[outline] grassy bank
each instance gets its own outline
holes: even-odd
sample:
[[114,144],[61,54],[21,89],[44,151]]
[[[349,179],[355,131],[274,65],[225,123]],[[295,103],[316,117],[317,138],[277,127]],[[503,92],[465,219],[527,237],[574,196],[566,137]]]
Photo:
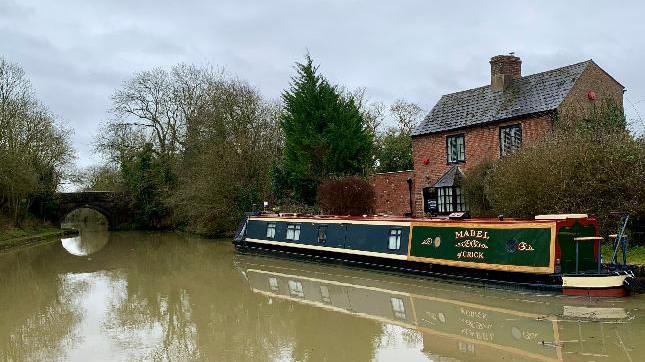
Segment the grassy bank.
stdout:
[[48,223],[44,223],[40,221],[31,219],[30,220],[26,220],[20,228],[14,226],[10,220],[3,218],[0,221],[0,251],[14,247],[28,244],[34,242],[62,235],[70,231],[65,231]]
[[[631,246],[628,251],[627,260],[628,264],[639,265],[645,265],[645,246]],[[610,261],[614,251],[610,245],[603,245],[602,249],[602,253],[603,261],[606,262]],[[619,253],[619,259],[623,255]]]
[[22,238],[29,237],[35,235],[57,231],[60,229],[47,225],[42,225],[40,226],[20,228],[10,228],[4,229],[0,231],[0,244],[1,244],[9,240]]
[[[16,231],[10,234],[6,234],[0,231],[0,253],[20,246],[31,245],[61,237],[67,235],[77,235],[78,231],[71,229],[60,229],[52,227],[41,227],[43,228],[21,229],[20,231]],[[8,237],[12,235],[15,237]]]

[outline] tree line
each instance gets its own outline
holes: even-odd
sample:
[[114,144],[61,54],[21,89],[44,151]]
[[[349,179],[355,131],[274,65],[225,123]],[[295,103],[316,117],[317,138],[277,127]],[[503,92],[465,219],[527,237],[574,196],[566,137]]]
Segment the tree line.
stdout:
[[135,227],[178,228],[209,235],[216,235],[232,231],[243,212],[261,208],[265,200],[283,211],[318,210],[318,186],[327,179],[351,176],[364,183],[367,175],[376,171],[393,171],[412,168],[411,131],[423,112],[419,106],[399,99],[389,109],[381,103],[369,102],[363,90],[349,91],[331,83],[321,73],[308,54],[302,63],[296,63],[290,86],[277,101],[267,99],[248,82],[211,67],[178,64],[168,69],[158,68],[137,73],[113,93],[109,120],[104,123],[94,145],[106,160],[105,164],[84,170],[79,179],[84,189],[124,191],[129,195],[136,215]]
[[53,195],[69,171],[75,156],[70,140],[70,130],[63,127],[61,123],[36,96],[33,88],[23,69],[18,65],[0,57],[0,217],[8,221],[2,222],[20,227],[31,209],[37,208],[41,214],[46,213],[48,208],[53,207]]
[[[106,162],[72,174],[70,170],[74,157],[68,131],[37,98],[21,66],[0,58],[0,215],[19,226],[30,211],[42,215],[55,206],[54,194],[65,178],[71,178],[85,190],[121,191],[130,197],[136,228],[178,228],[207,235],[219,235],[233,231],[243,212],[261,208],[265,200],[278,211],[338,212],[349,207],[356,213],[367,213],[373,206],[367,201],[373,193],[365,178],[372,173],[412,169],[412,131],[426,112],[414,103],[398,100],[388,106],[369,100],[364,89],[349,90],[328,81],[308,54],[302,62],[295,63],[292,81],[279,100],[268,100],[249,82],[212,67],[178,64],[168,69],[156,68],[135,74],[113,93],[108,117],[95,140],[95,148]],[[645,142],[629,133],[622,107],[603,102],[589,112],[564,115],[555,121],[554,133],[524,147],[508,157],[483,163],[467,172],[463,187],[474,216],[505,214],[517,217],[530,217],[538,213],[583,212],[599,215],[603,225],[610,225],[611,211],[622,211],[645,216]]]

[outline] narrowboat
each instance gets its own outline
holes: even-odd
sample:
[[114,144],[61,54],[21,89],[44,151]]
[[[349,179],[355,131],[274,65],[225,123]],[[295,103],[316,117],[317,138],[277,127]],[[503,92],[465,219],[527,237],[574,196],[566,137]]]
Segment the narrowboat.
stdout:
[[440,277],[487,283],[499,283],[521,287],[534,287],[559,290],[568,295],[618,297],[628,295],[628,286],[633,277],[630,272],[616,268],[608,269],[601,261],[597,219],[584,214],[539,215],[532,220],[509,219],[501,217],[494,219],[470,219],[466,213],[457,213],[443,218],[424,218],[373,216],[362,217],[288,214],[248,213],[245,217],[234,239],[235,248],[264,252],[281,253],[295,256],[353,263],[376,268],[393,268],[405,271],[428,273]]
[[429,280],[424,282],[400,276],[356,270],[349,274],[335,267],[292,260],[281,260],[273,258],[240,255],[235,258],[236,265],[252,292],[274,304],[282,301],[306,308],[315,308],[397,326],[416,332],[421,336],[422,353],[433,360],[494,361],[588,361],[591,357],[594,361],[637,360],[634,351],[624,347],[636,344],[641,336],[632,331],[626,321],[637,317],[638,311],[619,301],[610,299],[600,300],[590,305],[586,299],[565,296],[554,293],[525,293],[514,295],[501,289],[476,289]]

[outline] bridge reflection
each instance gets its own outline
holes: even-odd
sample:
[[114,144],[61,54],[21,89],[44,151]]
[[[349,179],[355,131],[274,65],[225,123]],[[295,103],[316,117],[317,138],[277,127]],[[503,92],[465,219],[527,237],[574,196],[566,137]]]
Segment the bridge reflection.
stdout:
[[109,234],[106,229],[104,230],[83,230],[79,230],[79,235],[73,237],[61,239],[61,243],[64,249],[72,255],[81,256],[85,256],[93,254],[99,251],[105,247],[109,240]]
[[[608,361],[619,354],[631,359],[620,332],[609,327],[630,318],[624,309],[610,301],[602,302],[559,296],[508,292],[450,285],[410,279],[404,283],[399,276],[395,279],[387,275],[374,279],[375,273],[365,274],[362,278],[355,273],[343,273],[342,269],[264,258],[262,263],[257,263],[258,259],[240,256],[238,267],[246,278],[252,291],[271,299],[280,299],[327,310],[369,319],[419,332],[423,340],[422,352],[433,359],[454,358],[465,360],[496,360],[585,361],[591,359],[598,361]],[[597,329],[589,339],[583,334],[580,323],[594,323]],[[590,326],[586,324],[584,330],[588,335]]]
[[72,255],[81,256],[86,256],[97,252],[105,247],[109,241],[108,224],[107,218],[99,212],[89,208],[78,208],[69,213],[61,224],[61,228],[69,228],[78,230],[79,234],[73,237],[63,238],[61,240],[62,247]]

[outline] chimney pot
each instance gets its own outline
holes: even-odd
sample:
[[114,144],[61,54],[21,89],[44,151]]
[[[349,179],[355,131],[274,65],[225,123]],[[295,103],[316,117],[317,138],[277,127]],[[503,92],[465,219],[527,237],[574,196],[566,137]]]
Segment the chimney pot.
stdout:
[[492,57],[490,61],[491,67],[491,87],[495,90],[503,90],[510,85],[513,79],[517,79],[521,77],[521,59],[515,56],[514,53],[507,55],[499,55]]

